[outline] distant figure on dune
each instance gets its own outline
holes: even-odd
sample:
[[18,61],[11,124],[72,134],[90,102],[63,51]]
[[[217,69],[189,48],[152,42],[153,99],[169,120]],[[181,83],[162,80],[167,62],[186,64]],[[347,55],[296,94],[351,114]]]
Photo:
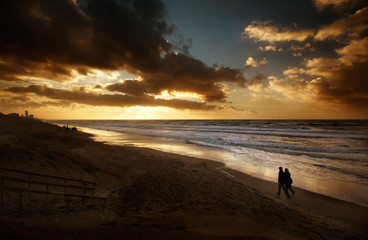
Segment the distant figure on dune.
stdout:
[[279,167],[278,182],[278,190],[277,195],[280,195],[281,191],[281,189],[284,191],[288,198],[290,197],[285,187],[285,172],[284,172],[282,167]]
[[285,170],[285,174],[284,172],[285,182],[285,187],[286,193],[289,197],[288,190],[290,190],[294,196],[295,193],[292,188],[291,183],[292,185],[293,181],[291,177],[291,175],[288,169],[286,167]]

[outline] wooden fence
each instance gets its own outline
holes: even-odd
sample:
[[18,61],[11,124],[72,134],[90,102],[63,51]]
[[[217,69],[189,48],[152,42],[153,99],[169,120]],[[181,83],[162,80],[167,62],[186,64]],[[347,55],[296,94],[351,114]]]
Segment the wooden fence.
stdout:
[[[95,191],[96,183],[88,181],[75,179],[56,176],[29,172],[23,171],[4,168],[0,168],[0,172],[5,173],[5,174],[0,174],[0,195],[1,207],[4,208],[4,192],[6,191],[19,192],[19,215],[22,215],[23,209],[23,193],[28,193],[28,197],[31,198],[31,193],[40,194],[44,194],[46,197],[46,205],[50,195],[63,196],[65,200],[66,208],[66,213],[69,214],[70,206],[70,198],[77,198],[82,200],[84,205],[86,199],[95,199],[103,201],[103,210],[106,203],[106,198],[93,196]],[[7,173],[15,173],[23,175],[23,178],[21,177],[6,176],[6,172]],[[27,187],[13,187],[11,183],[15,184],[18,183],[22,183],[27,185]],[[53,187],[63,188],[63,192],[58,192],[49,189]],[[44,181],[31,179],[36,176],[46,179]],[[36,185],[39,186],[44,186],[44,189],[34,189],[31,187]],[[81,193],[71,193],[70,190],[72,189],[77,190],[81,190]],[[62,183],[56,183],[51,181],[56,180],[62,181]]]

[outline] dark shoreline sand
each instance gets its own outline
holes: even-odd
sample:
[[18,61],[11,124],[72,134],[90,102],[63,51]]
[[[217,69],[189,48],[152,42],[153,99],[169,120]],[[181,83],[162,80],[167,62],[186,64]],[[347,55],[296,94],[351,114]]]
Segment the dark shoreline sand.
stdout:
[[56,199],[45,207],[41,199],[25,201],[23,215],[17,217],[16,201],[9,196],[5,200],[4,208],[0,210],[0,239],[7,239],[368,239],[368,209],[357,205],[296,188],[296,195],[287,200],[284,194],[279,197],[275,194],[277,187],[276,183],[264,181],[224,167],[222,163],[161,152],[150,149],[127,146],[112,146],[92,141],[87,133],[66,131],[62,128],[36,120],[17,118],[0,118],[0,167],[93,181],[97,183],[95,196],[107,197],[105,210],[101,211],[98,203],[90,203],[83,206],[77,201],[71,203],[71,211],[68,216],[62,204],[63,199]]

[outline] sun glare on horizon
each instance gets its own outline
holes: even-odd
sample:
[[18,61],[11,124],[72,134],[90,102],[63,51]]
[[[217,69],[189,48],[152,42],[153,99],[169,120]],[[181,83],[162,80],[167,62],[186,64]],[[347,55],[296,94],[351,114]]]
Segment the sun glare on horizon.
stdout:
[[[20,1],[16,7],[6,2],[2,7],[3,14],[0,57],[0,111],[5,113],[31,111],[42,118],[95,119],[228,119],[232,118],[255,119],[288,119],[311,118],[368,119],[368,71],[368,36],[368,2],[359,0],[355,1],[343,0],[337,2],[320,0],[288,1],[281,5],[269,0],[257,2],[240,1],[230,2],[224,0],[189,2],[159,0],[152,2],[151,9],[123,4],[125,0],[100,2],[96,1],[77,1],[61,0],[60,4]],[[185,12],[191,12],[190,19]],[[63,15],[58,14],[63,8]]]

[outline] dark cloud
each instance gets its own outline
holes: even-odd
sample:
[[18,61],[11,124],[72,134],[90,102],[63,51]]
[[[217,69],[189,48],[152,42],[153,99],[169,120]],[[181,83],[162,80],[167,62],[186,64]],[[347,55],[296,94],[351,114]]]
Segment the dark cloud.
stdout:
[[107,90],[122,92],[133,95],[152,94],[160,94],[163,90],[185,92],[194,92],[203,96],[206,101],[215,101],[222,102],[226,99],[226,95],[221,84],[223,82],[232,82],[244,87],[246,82],[242,72],[236,69],[232,69],[227,67],[209,67],[197,59],[178,53],[168,53],[162,61],[162,64],[158,70],[159,71],[148,73],[140,73],[144,80],[143,81],[131,80],[124,81],[123,83],[111,84],[106,87]]
[[0,101],[0,110],[1,108],[3,112],[23,112],[25,108],[26,109],[33,109],[42,108],[48,106],[67,107],[73,105],[69,102],[61,100],[53,101],[33,101],[33,99],[28,97],[22,96],[10,97],[12,96],[3,96],[3,97]]
[[320,81],[316,81],[317,90],[319,99],[324,101],[342,104],[350,108],[367,108],[368,104],[368,55],[368,37],[351,40],[347,45],[339,49],[335,49],[339,57],[337,58],[317,58],[307,61],[307,68],[303,70],[303,72],[312,76],[320,77]]
[[[46,79],[50,79],[56,81],[64,81],[72,79],[72,72],[73,68],[60,63],[52,62],[48,61],[43,63],[33,62],[26,59],[22,59],[17,56],[10,58],[4,58],[7,59],[3,62],[0,61],[0,80],[4,81],[15,82],[28,82],[30,77],[34,77]],[[85,68],[81,67],[74,70],[79,72],[84,71],[85,74],[89,71]]]
[[[146,82],[144,82],[136,80],[126,80],[122,83],[120,83],[110,84],[105,87],[106,90],[116,92],[120,92],[135,96],[144,96],[149,90],[147,87],[147,86]],[[101,85],[100,88],[102,88]]]
[[[59,72],[69,75],[69,68],[78,69],[78,66],[83,66],[107,69],[117,69],[127,65],[139,70],[142,69],[146,70],[154,68],[158,64],[160,51],[167,51],[171,47],[162,36],[171,30],[162,19],[164,6],[161,1],[127,0],[79,0],[76,4],[71,0],[44,1],[40,0],[28,1],[16,0],[14,1],[2,1],[0,7],[1,32],[0,36],[1,46],[0,50],[1,58],[7,62],[11,61],[13,66],[20,68],[27,62],[35,64],[34,68],[48,65],[51,72]],[[63,64],[64,69],[53,65]]]
[[336,11],[339,13],[350,12],[348,11],[352,12],[363,5],[367,5],[366,4],[365,0],[313,0],[314,3],[318,10],[322,11],[327,9]]
[[[67,81],[72,79],[74,71],[86,75],[91,69],[114,70],[126,70],[143,78],[142,82],[129,81],[121,85],[119,90],[110,85],[111,91],[119,91],[128,93],[134,96],[140,96],[146,93],[158,94],[164,90],[173,91],[194,92],[203,96],[205,100],[224,102],[227,97],[222,85],[225,82],[234,82],[245,88],[246,81],[240,70],[223,67],[209,67],[199,60],[187,55],[190,41],[180,40],[178,48],[166,41],[165,36],[174,33],[175,27],[167,24],[165,20],[165,5],[159,0],[76,0],[55,0],[51,1],[35,0],[31,1],[21,0],[13,1],[1,1],[0,8],[0,80],[12,81],[31,77],[44,78],[56,81]],[[175,49],[183,53],[174,53]],[[179,39],[184,39],[181,35]]]
[[210,104],[209,106],[203,102],[199,102],[175,99],[168,100],[155,98],[150,96],[132,96],[120,94],[100,94],[88,92],[81,88],[73,90],[64,90],[51,88],[46,86],[34,85],[30,85],[27,87],[11,87],[4,89],[4,91],[19,94],[34,94],[56,100],[62,100],[68,102],[68,104],[73,103],[77,103],[98,106],[130,107],[131,106],[157,106],[181,109],[202,110],[213,110],[221,108]]
[[368,63],[356,63],[353,65],[345,66],[340,68],[336,70],[328,77],[318,85],[319,98],[324,101],[337,103],[346,105],[352,108],[368,108],[368,74],[367,76]]
[[267,79],[262,73],[258,72],[256,72],[252,78],[252,79],[249,80],[249,85],[252,86],[250,85],[255,85],[264,83]]

